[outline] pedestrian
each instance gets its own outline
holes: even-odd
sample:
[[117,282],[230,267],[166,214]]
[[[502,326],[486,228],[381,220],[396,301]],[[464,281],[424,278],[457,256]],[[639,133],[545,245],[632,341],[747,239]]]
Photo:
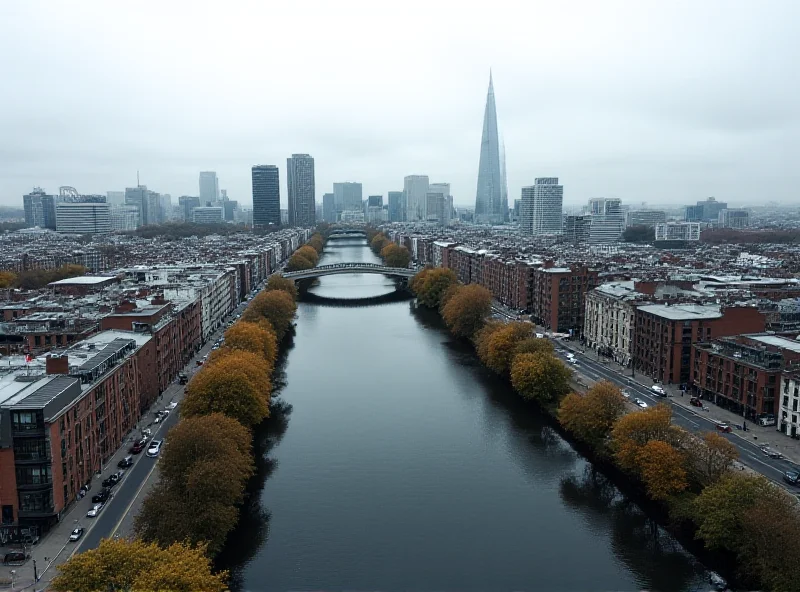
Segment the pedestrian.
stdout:
[[745,421],[743,421],[743,431],[747,432],[747,425]]

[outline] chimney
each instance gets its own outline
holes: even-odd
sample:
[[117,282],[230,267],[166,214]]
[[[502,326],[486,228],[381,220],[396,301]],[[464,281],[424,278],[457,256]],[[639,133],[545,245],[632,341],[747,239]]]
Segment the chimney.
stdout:
[[69,373],[69,366],[68,355],[51,354],[46,356],[46,374],[63,374],[65,375]]

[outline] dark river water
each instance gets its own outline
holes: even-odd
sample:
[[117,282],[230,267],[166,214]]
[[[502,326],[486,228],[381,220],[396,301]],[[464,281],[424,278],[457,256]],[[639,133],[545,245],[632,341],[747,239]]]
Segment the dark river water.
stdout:
[[[411,300],[348,308],[319,298],[359,298],[384,295],[394,290],[393,280],[377,275],[326,276],[312,289],[316,302],[299,304],[296,335],[280,372],[272,417],[255,437],[260,454],[259,473],[240,523],[219,563],[231,570],[234,590],[468,591],[707,590],[704,567],[559,436],[550,423],[479,366],[470,348],[451,339],[434,313],[417,309]],[[362,240],[331,241],[320,263],[378,261]]]

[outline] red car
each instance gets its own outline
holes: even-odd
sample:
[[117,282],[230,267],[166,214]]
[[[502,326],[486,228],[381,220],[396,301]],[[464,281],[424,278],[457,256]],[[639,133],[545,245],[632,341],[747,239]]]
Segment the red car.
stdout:
[[730,425],[726,423],[718,423],[716,427],[718,431],[720,431],[724,433],[731,433],[732,429]]
[[142,452],[146,446],[147,441],[144,438],[137,441],[133,444],[129,450],[130,453],[134,454],[138,454]]

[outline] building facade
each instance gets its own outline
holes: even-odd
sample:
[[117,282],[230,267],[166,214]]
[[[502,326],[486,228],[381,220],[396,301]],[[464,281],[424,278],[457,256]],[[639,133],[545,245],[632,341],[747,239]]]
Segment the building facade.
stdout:
[[563,186],[558,184],[558,178],[536,178],[534,186],[522,187],[520,214],[520,228],[525,234],[540,235],[560,235],[563,230],[562,214],[563,210]]
[[280,193],[279,170],[276,165],[254,165],[252,169],[253,224],[257,228],[265,228],[271,225],[276,226],[281,225],[280,206]]
[[749,211],[742,209],[724,209],[719,212],[718,222],[720,226],[724,228],[739,229],[747,228],[749,225]]
[[658,210],[632,210],[627,212],[626,219],[626,226],[653,226],[666,223],[666,212]]
[[405,220],[403,204],[403,191],[389,191],[387,195],[388,201],[388,222],[401,222]]
[[197,224],[219,224],[223,223],[224,217],[223,207],[213,207],[201,206],[193,209],[192,212],[192,221]]
[[593,198],[589,200],[589,211],[591,215],[590,222],[589,243],[594,244],[599,244],[614,243],[619,241],[625,226],[624,215],[622,210],[621,201],[617,198]]
[[504,172],[501,163],[501,155],[493,83],[491,73],[485,107],[479,163],[475,208],[475,222],[481,224],[500,224],[507,220],[508,211],[507,194],[504,190],[505,184]]
[[219,181],[216,172],[212,171],[204,171],[199,173],[199,195],[202,206],[211,206],[216,205],[219,200],[220,196]]
[[335,199],[335,195],[332,193],[326,193],[323,195],[322,212],[322,218],[324,222],[331,223],[335,223],[337,220],[337,213]]
[[107,234],[112,232],[111,214],[108,204],[104,203],[60,202],[56,204],[56,230],[61,233],[76,234]]
[[314,159],[307,154],[293,154],[287,161],[288,209],[288,225],[293,226],[314,226],[316,222],[315,195],[315,180]]
[[800,371],[794,371],[785,373],[782,377],[780,395],[780,402],[777,420],[778,428],[781,432],[794,438],[800,438]]
[[584,326],[584,337],[586,346],[624,366],[628,366],[631,362],[636,302],[642,296],[635,291],[635,281],[631,280],[603,284],[588,292],[585,297],[586,307]]
[[429,178],[425,175],[412,175],[404,177],[404,197],[406,216],[406,221],[422,221],[426,220],[427,197],[429,186]]

